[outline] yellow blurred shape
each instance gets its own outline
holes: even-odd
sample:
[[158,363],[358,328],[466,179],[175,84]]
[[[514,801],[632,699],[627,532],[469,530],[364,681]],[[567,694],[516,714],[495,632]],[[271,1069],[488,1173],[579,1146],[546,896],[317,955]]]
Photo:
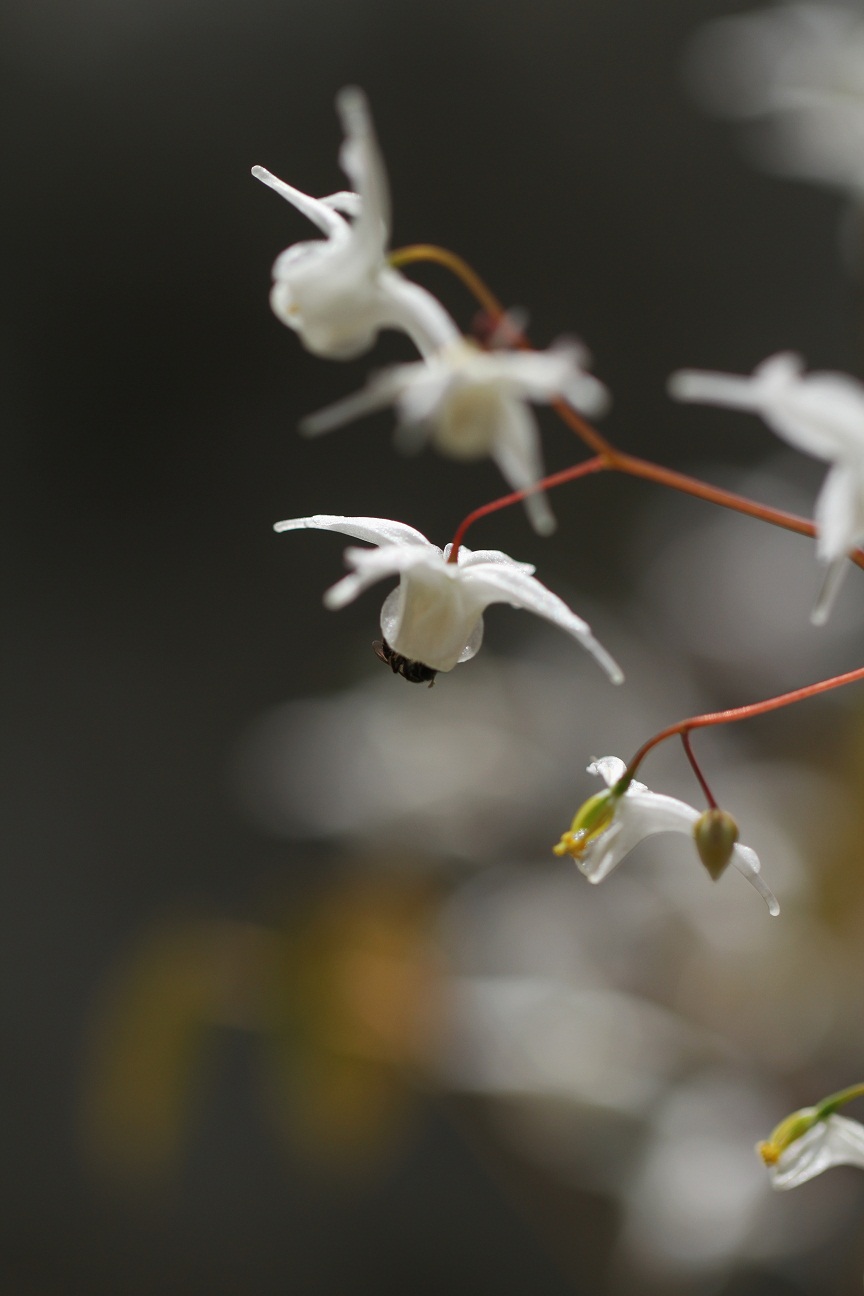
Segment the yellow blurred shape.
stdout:
[[201,1088],[214,1025],[255,1027],[259,1024],[262,990],[275,968],[275,937],[264,929],[237,923],[196,920],[165,925],[145,935],[107,985],[93,1013],[90,1044],[85,1064],[82,1103],[82,1126],[86,1155],[99,1166],[138,1177],[161,1172],[177,1155]]

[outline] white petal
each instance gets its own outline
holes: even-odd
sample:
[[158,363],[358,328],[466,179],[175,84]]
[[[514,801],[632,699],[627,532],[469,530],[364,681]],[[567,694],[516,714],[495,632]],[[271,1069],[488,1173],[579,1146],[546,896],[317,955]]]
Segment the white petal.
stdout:
[[829,564],[826,570],[815,605],[811,613],[810,619],[812,624],[818,626],[826,624],[842,583],[845,578],[848,564],[845,555]]
[[759,412],[772,430],[796,448],[827,460],[864,454],[864,386],[847,375],[832,373],[802,374],[802,359],[793,353],[782,353],[762,362],[750,378],[699,371],[684,370],[673,374],[669,381],[669,393],[677,399],[704,402]]
[[397,405],[400,422],[404,425],[424,424],[433,420],[450,387],[452,376],[446,366],[437,363],[433,360],[405,367],[405,379],[398,397]]
[[316,436],[326,433],[367,414],[385,407],[395,399],[400,389],[399,367],[374,376],[364,389],[340,400],[304,418],[299,425],[302,433],[308,436]]
[[359,216],[362,206],[362,200],[359,194],[351,191],[340,191],[321,198],[319,202],[337,211],[355,218]]
[[422,356],[431,358],[440,349],[454,345],[461,336],[455,323],[440,302],[422,286],[406,278],[393,268],[385,267],[379,272],[378,287],[387,326],[406,331]]
[[757,399],[754,390],[752,378],[698,370],[680,370],[671,375],[667,384],[668,393],[672,398],[680,401],[706,403],[751,410],[756,408]]
[[496,602],[506,602],[529,611],[553,623],[579,641],[595,658],[615,683],[623,682],[623,674],[614,660],[593,636],[587,623],[579,617],[559,598],[537,580],[515,567],[493,564],[479,564],[467,567],[464,577],[482,600],[484,606]]
[[335,515],[313,515],[308,517],[286,520],[274,524],[274,530],[279,532],[303,529],[318,529],[336,532],[377,545],[398,545],[419,546],[440,553],[419,531],[407,525],[393,520],[367,517],[351,517]]
[[[417,547],[398,544],[383,546],[377,549],[346,549],[344,556],[347,563],[356,569],[327,590],[324,595],[325,606],[332,610],[337,610],[355,599],[362,592],[380,580],[396,574],[401,575],[418,566],[437,566],[434,553]],[[400,650],[390,637],[386,636],[392,647]]]
[[[380,620],[381,631],[385,639],[391,646],[398,637],[405,607],[404,591],[400,586],[388,595],[382,608]],[[457,660],[453,665],[467,661],[474,657],[482,645],[484,630],[483,618],[480,616],[467,636],[464,646],[459,653]],[[429,644],[428,639],[423,651],[437,656],[435,643]],[[451,669],[449,665],[435,669]],[[424,664],[431,665],[423,657]]]
[[389,192],[385,168],[377,143],[365,94],[358,87],[346,87],[337,95],[337,107],[346,137],[340,155],[341,164],[361,199],[360,212],[352,231],[357,241],[371,257],[383,257],[389,237],[390,225]]
[[769,912],[773,916],[779,915],[780,909],[778,901],[762,878],[760,873],[761,865],[758,857],[752,849],[739,843],[734,847],[731,862],[753,886],[766,902]]
[[410,572],[404,573],[395,598],[389,597],[382,612],[382,629],[388,642],[394,650],[411,660],[420,661],[437,670],[449,671],[479,643],[478,628],[483,608],[482,601],[462,577],[456,565],[428,562],[414,564]]
[[632,783],[621,801],[618,813],[638,831],[639,839],[661,832],[681,832],[691,837],[693,826],[702,813],[679,799],[647,790],[634,789]]
[[829,470],[815,506],[814,518],[817,529],[817,556],[822,562],[829,563],[849,553],[864,539],[864,456],[859,462],[839,462]]
[[[493,563],[508,567],[514,567],[531,576],[536,570],[533,564],[514,560],[506,554],[498,550],[471,550],[463,545],[459,549],[458,562],[458,567],[466,567],[482,563]],[[449,558],[452,547],[449,543],[444,550],[444,558]]]
[[592,761],[586,769],[589,774],[602,777],[609,788],[619,781],[626,771],[627,766],[624,761],[619,758],[608,756],[610,757],[597,758]]
[[[539,431],[534,416],[525,404],[516,400],[509,400],[503,403],[498,435],[492,445],[492,456],[508,484],[518,491],[534,485],[543,477]],[[523,502],[531,524],[538,534],[548,535],[555,531],[556,522],[544,492],[536,492],[525,497]]]
[[462,651],[459,657],[459,663],[469,660],[475,656],[482,644],[484,633],[484,621],[481,615],[469,637],[465,647]]
[[252,168],[252,175],[267,185],[290,203],[328,236],[343,237],[348,234],[348,227],[342,217],[330,206],[325,201],[316,199],[298,190],[279,179],[265,168],[257,165]]
[[691,836],[693,824],[699,816],[699,812],[677,799],[643,790],[633,790],[632,785],[616,806],[612,825],[586,848],[581,860],[576,860],[582,872],[593,882],[600,882],[646,837],[660,832],[679,831]]
[[626,826],[617,816],[603,834],[588,846],[581,856],[575,857],[575,861],[580,872],[593,884],[597,884],[604,880],[639,841],[626,832]]
[[582,374],[578,359],[585,353],[577,344],[562,343],[545,351],[496,351],[477,354],[472,365],[477,381],[496,383],[509,389],[512,394],[541,403],[547,402],[563,395],[569,383]]
[[763,417],[772,429],[794,447],[826,460],[864,456],[864,387],[851,377],[837,373],[813,373],[799,379],[795,385],[766,396],[761,406]]
[[859,1122],[834,1114],[819,1122],[784,1150],[771,1172],[772,1185],[778,1189],[788,1189],[798,1186],[833,1166],[847,1164],[864,1167],[864,1127]]

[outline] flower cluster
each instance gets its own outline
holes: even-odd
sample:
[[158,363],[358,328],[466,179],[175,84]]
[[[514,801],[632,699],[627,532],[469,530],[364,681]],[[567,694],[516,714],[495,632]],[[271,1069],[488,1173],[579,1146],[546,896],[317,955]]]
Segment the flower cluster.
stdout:
[[[304,194],[258,166],[252,172],[316,225],[323,237],[289,246],[274,262],[271,304],[276,315],[317,356],[340,361],[367,353],[385,328],[407,334],[420,358],[373,375],[363,389],[302,420],[301,431],[318,437],[372,411],[392,405],[397,417],[396,445],[414,451],[427,442],[457,462],[491,456],[515,494],[471,513],[443,550],[405,522],[372,517],[317,514],[276,523],[277,532],[312,529],[338,532],[366,545],[345,550],[348,573],[324,594],[326,607],[340,609],[381,579],[399,578],[383,604],[375,653],[392,671],[411,683],[427,683],[474,657],[482,643],[485,610],[496,602],[527,610],[562,629],[590,653],[614,684],[624,680],[621,669],[584,620],[534,576],[534,567],[493,549],[472,552],[461,541],[472,518],[521,499],[536,532],[547,535],[555,524],[543,487],[602,469],[632,471],[788,526],[789,518],[676,475],[674,481],[649,464],[622,455],[584,422],[584,414],[600,414],[609,402],[605,386],[589,372],[589,356],[581,343],[563,339],[544,352],[535,351],[499,307],[484,338],[465,337],[441,302],[399,269],[429,253],[425,247],[390,253],[391,221],[388,182],[365,97],[352,87],[336,100],[345,136],[340,162],[353,187],[319,199]],[[761,877],[758,856],[739,842],[736,821],[714,800],[689,744],[689,731],[705,723],[726,723],[798,699],[790,696],[680,723],[647,742],[629,765],[608,756],[588,767],[609,785],[582,806],[554,853],[571,856],[588,880],[599,883],[645,837],[662,831],[685,832],[712,878],[717,879],[730,862],[752,883],[775,915],[780,907]],[[674,374],[669,386],[676,399],[711,402],[760,413],[773,430],[792,444],[832,463],[813,524],[797,521],[794,528],[817,536],[817,554],[827,574],[814,619],[825,620],[849,557],[864,537],[864,387],[840,374],[804,375],[798,358],[784,354],[764,362],[749,379],[689,370]],[[649,792],[634,776],[650,747],[675,733],[680,737],[710,806],[702,813],[678,799]],[[530,405],[550,402],[599,457],[544,480],[539,429]],[[438,248],[430,250],[452,269],[460,260]],[[488,313],[491,294],[478,294]]]
[[[399,420],[398,442],[409,449],[429,439],[441,453],[462,460],[491,455],[508,484],[518,491],[534,488],[543,475],[538,429],[528,403],[563,400],[591,415],[601,413],[609,399],[603,384],[587,372],[588,352],[579,344],[563,341],[544,354],[503,350],[485,353],[462,334],[442,304],[430,293],[401,274],[388,260],[391,225],[388,182],[365,98],[359,89],[347,88],[336,99],[345,135],[340,161],[355,191],[339,192],[317,199],[298,191],[258,165],[252,172],[319,227],[325,238],[292,245],[277,258],[273,268],[272,309],[314,355],[336,360],[350,359],[369,351],[383,328],[406,332],[423,358],[419,363],[397,366],[376,376],[364,391],[304,420],[303,430],[312,435],[328,431],[370,411],[394,404]],[[544,535],[554,529],[554,519],[542,494],[531,492],[524,501],[533,527]]]
[[[747,376],[683,367],[667,380],[672,399],[757,415],[788,446],[825,462],[828,471],[810,518],[799,518],[627,454],[585,421],[605,412],[611,401],[583,343],[568,335],[542,351],[532,348],[519,323],[457,255],[428,245],[391,250],[393,227],[388,179],[365,94],[348,87],[336,98],[344,139],[339,160],[350,187],[319,198],[305,194],[259,166],[252,173],[316,227],[317,236],[292,244],[274,261],[270,303],[276,316],[311,354],[329,361],[349,361],[371,352],[386,329],[402,333],[414,348],[410,360],[371,373],[358,388],[301,419],[300,432],[317,439],[382,410],[392,411],[396,449],[411,453],[430,447],[460,466],[490,458],[512,493],[474,508],[440,548],[408,522],[372,516],[317,512],[275,523],[276,532],[325,531],[348,537],[344,574],[323,594],[326,608],[340,610],[380,582],[391,582],[380,610],[376,657],[406,682],[429,685],[479,653],[487,609],[502,602],[551,623],[588,652],[613,685],[624,681],[621,668],[584,619],[535,575],[535,567],[494,548],[470,549],[463,541],[473,523],[510,505],[521,504],[536,535],[549,536],[556,524],[548,496],[551,489],[595,472],[621,472],[690,494],[809,537],[823,576],[811,620],[826,623],[850,562],[864,566],[864,384],[842,373],[810,371],[791,350],[772,355]],[[758,54],[731,84],[737,112],[771,120],[788,169],[864,193],[864,22],[849,10],[827,3],[778,4],[767,13],[714,24],[695,59],[716,67],[746,47]],[[591,761],[587,771],[604,785],[581,804],[552,851],[593,884],[603,882],[646,839],[665,832],[685,836],[693,865],[702,864],[713,882],[739,872],[775,917],[781,909],[753,848],[740,842],[737,821],[716,799],[691,747],[691,736],[702,727],[735,723],[864,678],[863,667],[778,696],[677,721],[645,740],[628,762],[608,755]],[[787,1117],[758,1148],[775,1188],[793,1188],[837,1164],[864,1165],[864,1126],[839,1114],[841,1106],[864,1093],[857,1085]],[[637,778],[650,751],[671,737],[679,738],[708,808],[650,790]],[[407,276],[406,268],[425,258],[456,272],[483,310],[474,334],[465,333],[437,297]],[[550,406],[580,440],[581,461],[547,478],[536,406]],[[536,988],[528,977],[505,987],[497,1003],[535,1010]],[[437,761],[460,781],[472,758],[459,748],[458,759]],[[542,1001],[552,1005],[550,1034],[558,1034],[562,997],[545,989]],[[437,759],[428,729],[411,714],[429,766]],[[403,696],[412,707],[436,707],[441,692]],[[480,740],[484,747],[510,751],[506,737]],[[405,764],[405,742],[388,734],[387,741]],[[450,825],[439,798],[431,796],[432,812]],[[332,759],[324,761],[328,790],[333,784]],[[697,865],[694,887],[709,888]],[[494,778],[496,803],[508,795]],[[528,762],[517,760],[514,787]],[[403,814],[404,791],[393,792]],[[465,839],[457,820],[452,835]]]

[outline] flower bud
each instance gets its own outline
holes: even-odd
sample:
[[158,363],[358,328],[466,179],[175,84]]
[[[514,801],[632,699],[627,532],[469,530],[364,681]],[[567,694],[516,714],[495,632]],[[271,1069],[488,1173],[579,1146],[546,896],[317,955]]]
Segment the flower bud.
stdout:
[[713,880],[718,880],[728,864],[739,835],[738,825],[727,811],[715,807],[704,812],[695,823],[693,829],[696,846],[700,858]]

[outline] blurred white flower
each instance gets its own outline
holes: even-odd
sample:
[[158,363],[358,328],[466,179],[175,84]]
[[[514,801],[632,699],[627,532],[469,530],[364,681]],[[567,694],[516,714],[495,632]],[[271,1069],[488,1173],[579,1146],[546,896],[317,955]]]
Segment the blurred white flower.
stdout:
[[864,1127],[860,1122],[835,1114],[820,1117],[818,1108],[807,1108],[795,1113],[779,1125],[768,1141],[757,1145],[757,1150],[769,1168],[772,1186],[779,1190],[794,1188],[834,1166],[849,1164],[864,1168]]
[[533,565],[517,562],[498,550],[471,551],[461,546],[455,562],[449,561],[451,546],[442,551],[415,529],[400,522],[377,518],[318,515],[276,523],[277,532],[309,528],[339,532],[376,545],[375,549],[347,549],[344,558],[354,570],[325,593],[325,605],[332,609],[342,608],[378,580],[399,574],[400,583],[384,602],[380,621],[384,642],[379,655],[412,682],[432,681],[438,671],[446,671],[476,655],[483,638],[483,612],[489,604],[502,602],[528,610],[560,627],[581,643],[617,684],[624,679],[621,670],[607,652],[594,638],[588,625],[533,576]]
[[758,412],[772,429],[791,445],[832,464],[815,506],[814,517],[817,533],[817,556],[827,569],[822,589],[811,618],[817,624],[825,623],[846,568],[846,557],[864,541],[864,385],[842,373],[820,372],[804,375],[802,358],[790,353],[779,353],[760,364],[749,378],[687,369],[671,375],[669,393],[676,399],[721,405]]
[[340,192],[316,200],[278,179],[263,167],[253,167],[252,174],[277,192],[321,229],[326,238],[292,245],[277,258],[273,268],[274,283],[270,299],[273,311],[282,322],[296,331],[309,351],[324,358],[349,359],[368,351],[384,327],[405,330],[424,355],[458,338],[457,328],[437,299],[388,265],[386,254],[390,233],[390,211],[387,179],[364,94],[357,88],[345,88],[336,99],[345,134],[340,163],[358,192]]
[[[692,1277],[712,1275],[714,1287],[723,1287],[722,1276],[750,1253],[755,1238],[765,1253],[789,1255],[788,1225],[781,1248],[771,1244],[768,1213],[773,1205],[764,1176],[748,1151],[748,1130],[762,1118],[770,1095],[761,1091],[756,1077],[736,1065],[713,1064],[691,1072],[669,1088],[652,1110],[652,1120],[623,1189],[623,1215],[619,1254],[621,1290],[644,1290],[647,1277],[650,1291],[693,1290]],[[681,1282],[690,1275],[691,1285]]]
[[712,108],[729,117],[760,119],[768,125],[760,155],[771,169],[851,190],[860,195],[864,190],[864,19],[857,5],[829,3],[784,4],[707,24],[698,34],[690,50],[689,68],[697,90]]
[[[558,856],[571,855],[582,873],[592,883],[600,883],[643,838],[659,832],[683,832],[693,840],[694,825],[703,817],[699,811],[678,799],[649,791],[645,785],[632,780],[623,793],[616,793],[615,786],[624,776],[627,766],[618,757],[603,757],[588,766],[588,772],[602,777],[611,791],[592,796],[577,813],[570,828],[553,849]],[[779,914],[779,903],[760,875],[760,860],[752,849],[737,843],[732,848],[731,861],[765,900],[771,914]]]
[[[305,419],[300,429],[311,436],[327,432],[360,416],[393,403],[399,420],[397,439],[403,449],[415,450],[428,438],[440,452],[463,461],[490,455],[515,491],[534,485],[543,475],[539,430],[527,402],[549,402],[561,397],[586,414],[601,414],[608,404],[608,393],[601,382],[585,371],[591,357],[578,342],[562,341],[545,352],[515,351],[483,351],[464,338],[422,361],[393,367],[373,377],[365,389]],[[536,493],[526,497],[525,506],[534,529],[547,535],[554,529],[555,521],[544,495]]]

